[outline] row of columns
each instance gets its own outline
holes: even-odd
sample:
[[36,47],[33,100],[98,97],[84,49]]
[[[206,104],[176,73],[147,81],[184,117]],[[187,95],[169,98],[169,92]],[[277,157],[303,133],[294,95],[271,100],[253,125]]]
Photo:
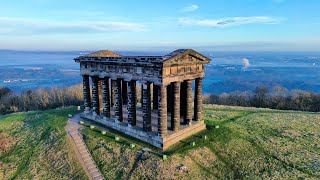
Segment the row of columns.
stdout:
[[[167,134],[167,120],[168,110],[171,114],[171,129],[177,132],[180,128],[180,117],[182,116],[185,124],[191,124],[192,120],[192,80],[187,80],[183,82],[174,82],[167,86],[161,85],[153,85],[153,98],[151,99],[151,82],[146,82],[142,83],[142,96],[143,122],[143,131],[152,131],[151,120],[151,109],[157,109],[158,111],[158,134],[162,137]],[[127,82],[121,79],[111,80],[107,77],[100,80],[97,76],[92,76],[92,104],[91,101],[89,77],[88,75],[83,75],[83,87],[84,99],[85,113],[89,113],[92,108],[93,115],[100,115],[100,104],[102,103],[103,109],[101,115],[105,118],[111,118],[111,107],[114,106],[114,118],[116,122],[123,122],[123,104],[127,104],[128,116],[128,126],[136,126],[136,105],[137,101],[136,92],[136,81],[132,80]],[[194,121],[202,121],[202,78],[196,78],[195,83],[194,112]],[[151,100],[153,101],[153,107],[151,108]],[[99,92],[101,85],[102,92]]]

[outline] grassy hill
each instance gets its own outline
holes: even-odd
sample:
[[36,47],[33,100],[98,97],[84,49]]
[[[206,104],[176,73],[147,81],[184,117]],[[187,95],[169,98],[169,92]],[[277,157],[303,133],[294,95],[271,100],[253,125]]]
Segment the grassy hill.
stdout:
[[76,157],[73,152],[71,145],[68,141],[64,127],[67,122],[67,114],[76,112],[75,108],[68,108],[64,109],[50,110],[40,112],[22,113],[15,113],[0,117],[0,179],[4,178],[5,179],[87,179],[86,175],[77,161]]
[[[138,148],[130,149],[126,140],[114,141],[114,134],[103,135],[99,132],[86,128],[82,131],[85,135],[85,141],[102,173],[111,179],[139,179],[143,178],[152,179],[158,178],[167,179],[205,179],[238,178],[242,179],[271,178],[275,179],[284,178],[288,179],[297,178],[308,178],[315,179],[320,178],[320,113],[312,113],[251,108],[234,107],[210,105],[204,107],[204,117],[208,127],[206,131],[174,146],[168,153],[169,157],[167,160],[162,160],[157,151],[144,153],[138,156],[138,152],[144,144],[138,143]],[[4,150],[0,149],[0,176],[4,174],[6,179],[11,177],[24,178],[48,178],[52,179],[61,178],[65,179],[72,178],[76,179],[84,177],[85,173],[80,168],[66,139],[66,135],[63,129],[66,123],[68,113],[76,113],[74,108],[59,110],[53,110],[31,113],[18,113],[0,117],[0,139],[6,139]],[[176,168],[182,165],[186,166],[186,170],[180,171]],[[207,141],[200,137],[204,134],[208,135]],[[191,141],[197,142],[194,147],[190,146]]]

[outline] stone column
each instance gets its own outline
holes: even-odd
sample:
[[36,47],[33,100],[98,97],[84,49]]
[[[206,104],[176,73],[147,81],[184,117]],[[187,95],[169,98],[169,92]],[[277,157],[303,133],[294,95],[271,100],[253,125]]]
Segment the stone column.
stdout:
[[114,90],[115,94],[115,118],[116,122],[122,122],[123,120],[123,116],[122,101],[123,103],[122,96],[121,79],[117,79],[115,82]]
[[134,80],[130,80],[128,84],[128,104],[127,108],[128,112],[128,123],[132,126],[136,126],[136,81]]
[[184,120],[184,124],[191,124],[192,120],[192,82],[191,80],[187,80],[185,81],[186,85],[186,103],[185,101],[186,109],[186,114]]
[[173,99],[173,95],[172,84],[170,84],[166,87],[167,89],[167,112],[168,112],[172,113],[173,111],[173,105],[172,107]]
[[93,76],[92,79],[92,108],[94,117],[96,115],[100,115],[100,111],[99,98],[99,78],[95,76]]
[[102,80],[102,90],[103,106],[103,118],[109,118],[111,117],[110,108],[110,101],[109,84],[109,78],[105,78],[103,79]]
[[140,93],[140,99],[141,107],[143,107],[143,84],[141,82],[141,93],[140,91],[141,95]]
[[150,82],[145,82],[147,83],[143,83],[143,130],[146,131],[152,131],[151,120],[151,99],[150,86]]
[[103,112],[103,104],[102,89],[102,81],[99,77],[98,86],[99,91],[98,89],[99,95],[99,108],[100,112]]
[[158,109],[158,86],[154,84],[153,85],[153,109]]
[[158,135],[161,137],[165,137],[163,136],[167,135],[167,87],[162,85],[158,87],[158,107]]
[[173,110],[171,114],[171,127],[173,131],[178,131],[180,128],[180,82],[174,82],[173,85]]
[[123,80],[122,81],[122,91],[123,105],[127,105],[128,103],[128,92],[127,89],[128,91],[127,81]]
[[194,117],[195,121],[202,121],[202,78],[196,78],[195,83],[195,90],[194,107],[195,105],[194,110]]
[[111,79],[110,94],[110,99],[111,107],[115,106],[114,105],[114,101],[115,97],[114,91],[115,81]]
[[91,105],[91,101],[90,88],[89,75],[83,75],[83,89],[84,105],[84,113],[88,114],[89,112],[90,114]]
[[186,96],[187,90],[186,92],[187,87],[186,83],[184,80],[181,84],[180,99],[180,112],[181,118],[182,116],[185,120],[186,116],[186,105],[187,99],[186,101],[187,94]]

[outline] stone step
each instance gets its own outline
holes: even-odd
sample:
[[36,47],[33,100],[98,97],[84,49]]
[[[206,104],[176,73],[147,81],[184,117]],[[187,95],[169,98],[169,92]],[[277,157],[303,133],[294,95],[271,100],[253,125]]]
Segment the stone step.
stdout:
[[69,134],[73,137],[79,137],[79,134],[77,133],[71,133]]
[[80,155],[83,157],[82,158],[90,157],[90,154],[88,153],[84,153]]
[[104,178],[101,174],[100,176],[94,178],[94,180],[104,180]]
[[86,166],[94,165],[95,166],[94,162],[93,161],[85,163]]
[[94,173],[89,173],[91,174],[93,178],[100,176],[101,176],[100,172],[92,172]]
[[73,136],[73,139],[76,140],[82,140],[82,138],[78,136]]
[[75,140],[74,139],[75,143],[79,144],[84,142],[81,140]]
[[78,148],[83,147],[85,148],[86,146],[82,143],[78,143],[76,144]]
[[71,123],[69,127],[68,125],[68,132],[70,135],[72,139],[75,144],[80,156],[84,163],[86,168],[90,174],[92,179],[97,180],[103,180],[105,179],[100,172],[95,163],[92,157],[83,140],[83,138],[81,134],[79,134],[78,129],[78,124],[76,123],[72,124]]
[[93,168],[95,168],[97,167],[93,164],[89,164],[91,165],[85,165],[87,166],[87,170],[88,168],[89,170]]
[[80,151],[87,150],[85,146],[83,145],[78,145],[77,147],[79,151],[82,150]]
[[93,169],[89,169],[89,173],[99,172],[98,171],[98,169],[96,168],[91,168]]
[[79,149],[80,154],[84,154],[84,153],[88,154],[90,152],[86,151],[88,150],[84,148],[80,150]]
[[82,146],[84,147],[80,147],[78,148],[79,152],[81,152],[85,150],[86,151],[87,151],[86,147]]
[[89,156],[84,158],[81,157],[85,163],[87,163],[91,161],[94,163],[93,159]]
[[78,143],[77,145],[78,149],[86,149],[86,146],[82,143]]

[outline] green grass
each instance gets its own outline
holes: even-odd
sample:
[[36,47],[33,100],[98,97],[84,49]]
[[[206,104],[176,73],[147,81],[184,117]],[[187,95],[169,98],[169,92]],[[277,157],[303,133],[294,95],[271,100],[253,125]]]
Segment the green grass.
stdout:
[[[204,118],[208,128],[204,131],[185,140],[173,146],[167,153],[169,156],[168,160],[164,160],[156,153],[144,153],[137,162],[137,149],[130,149],[129,142],[115,142],[112,136],[104,136],[99,132],[95,132],[87,128],[83,131],[86,133],[86,143],[94,158],[98,162],[101,172],[107,177],[112,177],[109,179],[123,179],[129,177],[133,179],[154,179],[158,178],[167,179],[175,178],[180,179],[221,179],[225,178],[236,179],[259,179],[263,178],[284,179],[289,179],[308,178],[315,179],[320,178],[320,137],[319,133],[320,125],[320,113],[314,113],[291,111],[283,111],[266,109],[220,106],[211,105],[204,108]],[[187,167],[187,171],[181,172],[176,169],[182,164]],[[195,148],[189,145],[192,141],[196,142]],[[201,138],[205,133],[207,136],[207,140]],[[219,128],[214,127],[219,124]]]
[[[155,147],[152,153],[144,153],[139,157],[138,152],[141,148],[150,146],[129,137],[117,134],[121,140],[115,141],[116,132],[107,132],[106,136],[101,134],[98,125],[92,130],[89,126],[83,129],[84,139],[102,174],[108,179],[251,179],[320,179],[320,114],[294,111],[284,111],[264,109],[222,106],[211,105],[204,108],[204,119],[207,125],[207,130],[191,137],[171,147],[167,154],[169,159],[163,160],[161,154]],[[77,162],[74,154],[66,139],[66,134],[64,130],[67,120],[67,115],[76,113],[75,107],[66,109],[27,113],[16,113],[0,117],[0,133],[14,144],[5,152],[0,153],[0,178],[11,179],[85,179],[85,174]],[[187,171],[176,170],[179,165],[187,166]],[[132,142],[137,145],[134,149],[129,148]],[[207,135],[207,140],[203,139],[201,135]],[[189,144],[194,141],[194,148]],[[219,128],[214,127],[219,124]]]
[[67,122],[67,114],[76,114],[76,107],[69,108],[27,113],[15,113],[0,117],[0,133],[4,134],[14,142],[10,148],[0,154],[0,168],[3,173],[4,179],[87,179],[85,173],[77,161],[71,146],[67,141],[67,137],[64,128]]

